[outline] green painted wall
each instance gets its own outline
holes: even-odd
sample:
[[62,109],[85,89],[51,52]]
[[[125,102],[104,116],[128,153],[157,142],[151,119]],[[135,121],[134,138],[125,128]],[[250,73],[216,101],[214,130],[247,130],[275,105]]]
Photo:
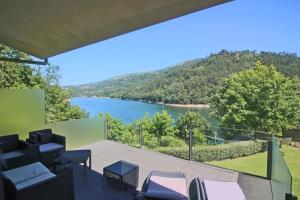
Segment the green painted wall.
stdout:
[[16,133],[20,133],[20,138],[24,139],[28,137],[28,133],[29,131],[41,129],[45,127],[45,106],[44,102],[45,96],[44,91],[39,89],[0,89],[0,135],[6,135]]

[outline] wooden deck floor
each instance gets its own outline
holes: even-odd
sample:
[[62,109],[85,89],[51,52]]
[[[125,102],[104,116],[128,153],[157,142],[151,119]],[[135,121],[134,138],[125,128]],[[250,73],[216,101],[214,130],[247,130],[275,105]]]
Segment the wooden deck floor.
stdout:
[[271,200],[272,198],[271,190],[269,181],[261,178],[240,173],[225,169],[220,168],[197,162],[189,161],[177,158],[163,154],[143,149],[141,149],[118,143],[111,141],[105,140],[82,147],[81,149],[92,149],[92,167],[95,172],[89,172],[87,185],[91,187],[80,187],[81,183],[77,181],[76,194],[76,200],[84,200],[85,193],[89,193],[89,200],[98,199],[105,199],[109,200],[118,199],[119,195],[121,195],[123,200],[132,199],[132,194],[124,191],[120,193],[116,191],[114,192],[117,197],[109,197],[108,193],[104,190],[108,190],[103,181],[101,176],[104,167],[120,160],[124,160],[139,165],[139,190],[141,187],[143,182],[151,170],[176,171],[180,171],[185,173],[189,184],[192,179],[196,177],[200,177],[207,179],[238,182],[246,196],[247,200]]

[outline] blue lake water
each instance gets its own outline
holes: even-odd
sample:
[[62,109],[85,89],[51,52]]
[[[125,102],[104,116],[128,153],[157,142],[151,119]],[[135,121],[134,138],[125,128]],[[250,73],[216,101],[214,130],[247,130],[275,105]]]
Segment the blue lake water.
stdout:
[[209,115],[209,109],[207,108],[198,109],[192,108],[177,108],[164,105],[147,103],[136,101],[116,99],[105,98],[89,97],[76,97],[71,99],[71,104],[80,106],[83,109],[88,112],[90,117],[96,116],[100,113],[110,113],[113,117],[121,119],[124,122],[128,124],[135,120],[139,119],[147,113],[152,116],[157,112],[161,112],[165,110],[171,115],[174,120],[176,120],[178,116],[182,113],[189,111],[195,111],[200,113],[210,122],[213,127],[217,127],[218,123],[217,119]]

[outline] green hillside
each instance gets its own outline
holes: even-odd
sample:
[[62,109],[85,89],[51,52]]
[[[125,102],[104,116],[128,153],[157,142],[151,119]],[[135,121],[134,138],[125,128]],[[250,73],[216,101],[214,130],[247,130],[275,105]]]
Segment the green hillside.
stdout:
[[73,91],[73,96],[96,96],[140,100],[155,102],[190,104],[207,103],[209,97],[217,85],[221,82],[223,78],[240,71],[254,67],[256,62],[259,61],[265,64],[269,65],[273,64],[279,71],[288,76],[300,76],[300,58],[295,54],[266,52],[244,51],[238,51],[232,52],[223,50],[216,54],[212,54],[205,58],[188,61],[159,71],[142,73],[125,75],[102,81],[78,86],[71,86],[66,88]]

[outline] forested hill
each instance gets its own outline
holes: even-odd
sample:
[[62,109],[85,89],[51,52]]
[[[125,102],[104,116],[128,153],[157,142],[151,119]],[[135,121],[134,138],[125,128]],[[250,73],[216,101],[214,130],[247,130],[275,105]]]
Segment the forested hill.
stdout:
[[240,71],[254,67],[256,62],[259,61],[268,65],[273,64],[281,72],[287,76],[300,76],[300,59],[296,54],[264,52],[259,53],[251,51],[240,51],[232,52],[223,50],[216,54],[212,54],[208,57],[200,59],[196,59],[161,70],[152,72],[125,75],[102,81],[78,86],[71,86],[66,88],[73,90],[73,96],[96,96],[129,99],[150,101],[155,102],[190,104],[207,103],[208,98],[216,86],[221,82],[223,78]]

